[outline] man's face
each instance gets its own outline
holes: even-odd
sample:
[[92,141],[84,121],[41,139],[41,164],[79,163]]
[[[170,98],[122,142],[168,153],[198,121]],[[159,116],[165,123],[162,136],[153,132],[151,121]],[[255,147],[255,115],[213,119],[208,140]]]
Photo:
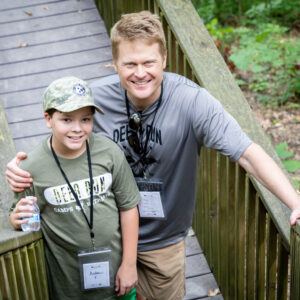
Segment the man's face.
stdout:
[[121,84],[127,91],[129,99],[133,102],[137,109],[142,110],[146,108],[154,102],[159,97],[161,89],[161,83],[163,79],[163,71],[166,65],[166,55],[162,56],[159,50],[159,44],[155,42],[151,43],[145,40],[141,40],[127,41],[125,40],[120,42],[118,49],[118,59],[114,60],[115,69],[119,75]]

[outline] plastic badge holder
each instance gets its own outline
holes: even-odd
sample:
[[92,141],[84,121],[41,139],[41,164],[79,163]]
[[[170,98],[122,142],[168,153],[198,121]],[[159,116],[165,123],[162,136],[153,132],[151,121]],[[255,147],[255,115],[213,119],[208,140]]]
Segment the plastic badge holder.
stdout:
[[78,260],[80,272],[81,289],[84,291],[92,289],[111,288],[113,280],[111,277],[110,263],[111,255],[111,249],[107,248],[103,248],[99,249],[89,249],[78,252]]

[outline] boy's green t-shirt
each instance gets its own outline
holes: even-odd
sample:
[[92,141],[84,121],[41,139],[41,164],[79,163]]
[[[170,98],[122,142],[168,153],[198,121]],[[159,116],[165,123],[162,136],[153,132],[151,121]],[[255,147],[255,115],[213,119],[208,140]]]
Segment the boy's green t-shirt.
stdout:
[[[80,279],[77,257],[78,251],[91,248],[90,230],[84,217],[58,167],[47,144],[47,140],[43,140],[34,150],[28,154],[28,158],[20,163],[21,168],[30,172],[34,180],[31,188],[26,190],[22,193],[15,193],[14,206],[21,197],[28,195],[33,195],[37,197],[41,215],[41,229],[44,235],[46,260],[50,293],[51,299],[117,299],[114,289],[92,290],[84,293],[80,289]],[[136,206],[141,199],[131,170],[123,153],[116,144],[106,137],[91,134],[89,142],[91,156],[94,185],[94,224],[95,244],[97,248],[108,247],[112,249],[111,271],[114,278],[120,264],[122,252],[119,210],[127,210]],[[79,199],[88,218],[90,217],[90,206],[89,187],[90,183],[87,156],[86,152],[75,159],[69,159],[59,158],[60,163]]]

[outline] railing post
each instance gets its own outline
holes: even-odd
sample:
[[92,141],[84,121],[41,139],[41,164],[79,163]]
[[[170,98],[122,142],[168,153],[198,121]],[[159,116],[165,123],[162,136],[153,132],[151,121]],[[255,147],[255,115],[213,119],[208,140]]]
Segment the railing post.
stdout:
[[290,299],[300,299],[300,221],[298,221],[296,225],[291,228],[290,242],[290,246],[291,272],[291,278],[290,295]]

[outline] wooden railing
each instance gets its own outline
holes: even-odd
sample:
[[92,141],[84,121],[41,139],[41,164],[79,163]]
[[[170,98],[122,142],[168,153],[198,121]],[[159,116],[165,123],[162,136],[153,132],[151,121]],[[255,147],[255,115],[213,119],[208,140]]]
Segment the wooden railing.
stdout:
[[42,236],[41,232],[29,233],[25,233],[8,229],[1,231],[0,246],[0,299],[19,300],[32,300],[49,299],[48,294],[48,290],[44,252]]
[[13,230],[10,225],[8,219],[9,209],[12,202],[13,194],[6,183],[5,176],[6,165],[7,161],[14,157],[16,152],[5,114],[1,99],[0,100],[0,183],[1,181],[0,190],[0,300],[32,300],[49,299],[43,243],[41,232],[27,233]]
[[[293,230],[291,236],[292,252],[290,257],[290,232],[289,217],[290,211],[275,197],[250,176],[236,163],[230,162],[229,159],[210,149],[203,149],[199,171],[199,180],[197,202],[194,218],[193,226],[206,257],[220,287],[225,299],[289,299],[293,300],[300,299],[300,265],[299,252],[300,246],[299,231],[299,223]],[[145,10],[150,10],[160,16],[167,39],[168,51],[167,70],[184,75],[204,87],[221,102],[226,109],[232,114],[252,140],[260,144],[281,167],[285,173],[280,161],[268,140],[208,33],[204,25],[189,0],[95,0],[99,10],[109,32],[112,25],[120,18],[121,14]]]

